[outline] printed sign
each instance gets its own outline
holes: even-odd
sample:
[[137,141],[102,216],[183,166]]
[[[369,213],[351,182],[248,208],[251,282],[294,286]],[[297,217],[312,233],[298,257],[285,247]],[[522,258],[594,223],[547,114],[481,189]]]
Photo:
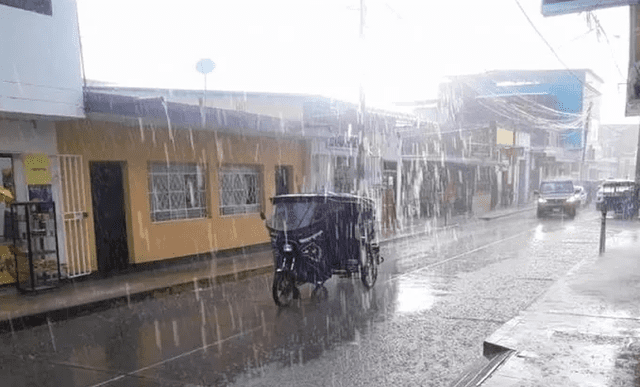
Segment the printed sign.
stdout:
[[26,179],[27,184],[42,185],[51,184],[52,180],[52,175],[50,169],[50,162],[49,157],[45,154],[31,154],[25,156],[24,162]]

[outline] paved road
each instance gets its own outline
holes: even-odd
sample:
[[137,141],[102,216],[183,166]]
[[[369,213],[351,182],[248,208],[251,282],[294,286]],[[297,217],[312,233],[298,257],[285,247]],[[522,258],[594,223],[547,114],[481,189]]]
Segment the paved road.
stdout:
[[537,220],[532,212],[488,222],[480,221],[452,228],[435,236],[406,239],[382,246],[384,261],[376,287],[368,293],[358,280],[333,278],[328,284],[329,299],[320,301],[310,299],[310,288],[303,288],[301,302],[289,308],[277,309],[270,297],[271,275],[264,275],[195,292],[171,294],[89,315],[0,336],[0,379],[8,385],[157,386],[249,385],[262,386],[447,385],[481,355],[482,341],[531,302],[581,259],[585,253],[597,249],[599,222],[596,212],[582,211],[575,220],[551,219]]

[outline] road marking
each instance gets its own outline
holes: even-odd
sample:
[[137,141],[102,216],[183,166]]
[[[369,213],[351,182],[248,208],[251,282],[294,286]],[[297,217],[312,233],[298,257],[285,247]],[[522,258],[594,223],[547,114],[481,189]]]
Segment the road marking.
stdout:
[[498,324],[502,325],[506,323],[508,321],[492,319],[480,318],[469,317],[459,316],[461,317],[453,316],[446,316],[441,318],[444,318],[442,319],[453,320],[473,321],[476,322],[485,322]]
[[89,387],[96,387],[103,386],[124,378],[128,376],[132,376],[139,373],[158,366],[178,359],[204,350],[207,348],[235,338],[240,337],[248,333],[251,333],[263,328],[257,327],[255,328],[241,332],[237,334],[204,346],[202,346],[175,356],[152,364],[134,371],[126,373],[105,381],[91,386]]

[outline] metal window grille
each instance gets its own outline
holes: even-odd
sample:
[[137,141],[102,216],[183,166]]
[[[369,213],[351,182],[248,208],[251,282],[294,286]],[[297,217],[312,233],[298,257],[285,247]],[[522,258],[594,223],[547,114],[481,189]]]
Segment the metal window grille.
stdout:
[[173,163],[159,162],[150,164],[149,171],[149,192],[152,221],[163,221],[185,219],[204,218],[206,214],[206,189],[204,168],[200,165],[193,163]]
[[220,215],[229,215],[260,212],[261,206],[261,174],[258,168],[246,167],[229,167],[221,169],[219,177],[220,181]]

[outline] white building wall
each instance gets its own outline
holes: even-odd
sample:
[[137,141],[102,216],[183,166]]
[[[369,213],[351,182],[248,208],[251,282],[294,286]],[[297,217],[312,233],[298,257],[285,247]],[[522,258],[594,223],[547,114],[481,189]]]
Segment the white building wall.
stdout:
[[83,117],[82,76],[76,0],[51,0],[51,15],[44,14],[0,4],[0,112],[31,114],[67,117]]
[[54,156],[57,152],[57,143],[55,125],[53,121],[0,119],[0,153],[43,153]]

